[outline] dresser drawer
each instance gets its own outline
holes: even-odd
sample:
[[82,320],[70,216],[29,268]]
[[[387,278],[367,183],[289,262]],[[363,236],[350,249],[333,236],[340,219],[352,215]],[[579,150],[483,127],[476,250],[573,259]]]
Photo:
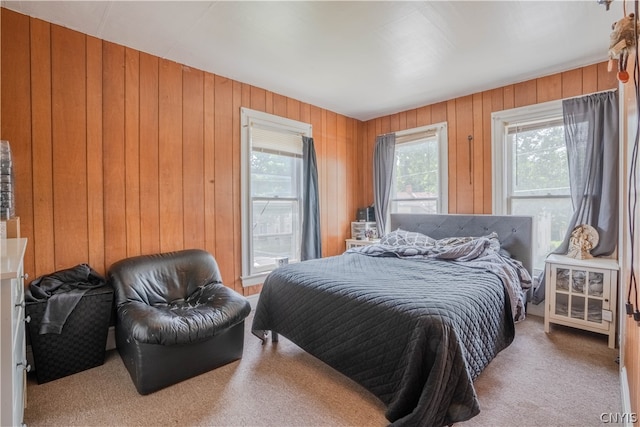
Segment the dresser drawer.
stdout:
[[26,364],[25,333],[25,318],[23,261],[27,243],[26,239],[5,239],[6,251],[4,247],[0,254],[0,358],[0,379],[0,426],[19,426],[23,424],[26,376],[27,368]]
[[15,303],[18,304],[22,304],[24,301],[25,296],[24,293],[24,282],[22,278],[21,276],[21,278],[12,280],[14,288],[13,292],[15,296]]

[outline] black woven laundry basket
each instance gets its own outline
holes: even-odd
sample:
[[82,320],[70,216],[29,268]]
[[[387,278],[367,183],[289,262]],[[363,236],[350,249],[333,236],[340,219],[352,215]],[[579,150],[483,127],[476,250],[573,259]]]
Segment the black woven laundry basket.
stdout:
[[87,291],[67,319],[62,330],[62,334],[39,334],[40,326],[46,306],[47,301],[26,303],[26,315],[31,317],[28,327],[29,336],[33,352],[36,377],[39,384],[50,381],[104,364],[106,342],[108,331],[113,299],[113,290],[110,286],[106,285]]

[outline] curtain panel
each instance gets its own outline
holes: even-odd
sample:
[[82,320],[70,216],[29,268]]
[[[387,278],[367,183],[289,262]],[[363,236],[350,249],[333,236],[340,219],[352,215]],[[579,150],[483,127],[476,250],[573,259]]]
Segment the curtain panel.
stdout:
[[[618,174],[619,142],[619,108],[617,91],[610,91],[563,100],[563,116],[569,173],[570,189],[574,212],[569,222],[566,234],[561,244],[553,253],[567,254],[571,234],[576,225],[587,224],[598,230],[599,241],[596,247],[591,250],[591,254],[595,256],[611,255],[615,250],[618,242],[618,204],[619,182]],[[545,299],[545,284],[544,273],[540,276],[539,284],[534,293],[532,302],[537,304]]]
[[388,134],[377,136],[374,152],[373,163],[373,172],[374,208],[378,233],[380,237],[386,233],[386,221],[388,216],[393,174],[395,153],[395,134]]
[[320,221],[317,164],[313,138],[303,136],[303,208],[302,206],[303,213],[301,239],[301,261],[318,258],[322,256],[321,244]]
[[616,250],[618,239],[618,176],[619,140],[618,91],[611,91],[563,101],[563,111],[572,202],[574,210],[565,238],[556,253],[567,253],[571,232],[578,224],[589,224],[599,232],[599,244],[590,252],[595,256],[610,255]]

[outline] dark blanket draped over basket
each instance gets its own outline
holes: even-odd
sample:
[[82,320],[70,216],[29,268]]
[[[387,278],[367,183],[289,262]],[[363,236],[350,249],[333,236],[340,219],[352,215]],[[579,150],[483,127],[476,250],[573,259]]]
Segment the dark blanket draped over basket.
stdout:
[[265,331],[270,330],[281,334],[308,352],[367,388],[387,405],[386,417],[395,425],[441,426],[469,419],[480,412],[473,381],[496,355],[510,344],[514,337],[514,323],[510,303],[502,281],[493,273],[442,260],[422,260],[372,257],[359,253],[347,253],[340,256],[313,260],[286,266],[272,272],[265,281],[252,325],[253,333],[262,338]]

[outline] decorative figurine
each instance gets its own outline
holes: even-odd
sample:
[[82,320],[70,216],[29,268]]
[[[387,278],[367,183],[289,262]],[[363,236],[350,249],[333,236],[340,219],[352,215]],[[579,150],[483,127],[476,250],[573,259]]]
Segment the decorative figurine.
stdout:
[[574,228],[571,234],[567,256],[577,259],[588,259],[593,258],[590,252],[598,243],[599,237],[597,230],[588,224],[581,224]]

